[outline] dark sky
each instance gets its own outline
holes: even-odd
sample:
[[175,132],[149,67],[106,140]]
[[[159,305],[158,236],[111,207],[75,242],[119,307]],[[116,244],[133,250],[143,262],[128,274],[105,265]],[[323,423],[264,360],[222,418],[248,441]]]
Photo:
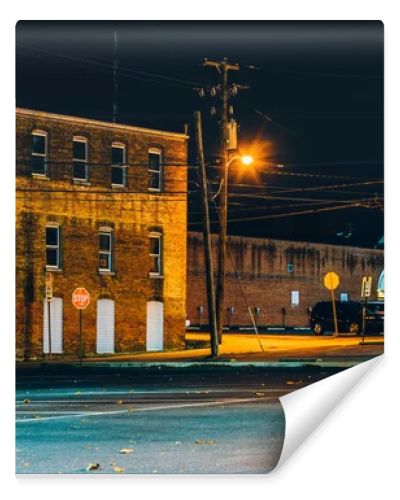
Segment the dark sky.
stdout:
[[[373,21],[359,22],[141,22],[20,22],[17,26],[17,68],[16,101],[18,106],[111,121],[113,105],[113,74],[114,32],[117,31],[118,47],[117,98],[118,122],[182,131],[184,123],[189,123],[192,136],[193,111],[203,110],[206,151],[210,163],[216,163],[217,119],[210,115],[210,107],[217,103],[210,96],[201,99],[194,88],[214,85],[218,80],[216,70],[201,66],[205,57],[219,60],[225,57],[240,64],[240,71],[229,73],[230,81],[251,87],[230,100],[240,127],[240,142],[242,149],[258,146],[257,177],[251,174],[239,177],[236,169],[232,167],[229,233],[364,246],[374,246],[383,233],[383,212],[374,198],[382,196],[384,185],[364,183],[383,179],[383,24]],[[190,229],[201,229],[194,222],[201,221],[197,193],[190,196]],[[305,215],[293,215],[298,211],[328,208],[336,209]],[[338,205],[351,204],[360,199],[363,207],[337,210]],[[195,183],[190,183],[190,190],[196,190]],[[190,163],[196,162],[192,153]]]

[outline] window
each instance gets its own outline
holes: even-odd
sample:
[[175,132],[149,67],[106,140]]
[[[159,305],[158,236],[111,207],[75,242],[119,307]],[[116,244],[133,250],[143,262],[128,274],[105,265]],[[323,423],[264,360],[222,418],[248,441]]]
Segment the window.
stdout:
[[59,269],[60,267],[60,227],[57,225],[50,225],[50,224],[46,226],[46,268]]
[[32,173],[38,175],[47,176],[48,150],[48,134],[45,132],[40,130],[36,130],[32,132],[32,146],[31,157]]
[[162,237],[161,233],[152,233],[150,236],[150,260],[151,258],[150,275],[153,276],[162,276]]
[[152,148],[148,152],[149,170],[149,190],[154,191],[162,191],[162,152],[160,149]]
[[113,186],[126,186],[126,147],[122,144],[116,143],[112,143],[112,157],[111,178],[111,182]]
[[294,307],[299,306],[300,301],[299,292],[300,291],[291,291],[291,306]]
[[88,140],[83,137],[73,137],[73,179],[80,181],[88,181]]
[[349,300],[349,296],[347,292],[344,292],[340,293],[340,301],[343,302],[348,302]]
[[99,232],[99,271],[106,271],[111,272],[113,263],[112,260],[113,245],[112,242],[112,230],[109,228],[101,228]]

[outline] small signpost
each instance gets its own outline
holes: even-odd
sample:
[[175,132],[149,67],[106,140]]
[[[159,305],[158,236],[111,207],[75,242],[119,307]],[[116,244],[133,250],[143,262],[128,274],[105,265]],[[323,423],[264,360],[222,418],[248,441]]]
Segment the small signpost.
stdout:
[[51,316],[50,318],[51,310],[51,303],[53,299],[53,291],[54,277],[52,273],[46,271],[45,280],[45,292],[47,304],[48,326],[48,340],[49,358],[51,358],[52,351],[51,342]]
[[332,307],[333,311],[334,325],[335,335],[338,335],[338,326],[335,300],[334,291],[338,286],[340,282],[339,277],[335,272],[329,272],[325,275],[324,280],[324,284],[327,289],[331,291]]
[[362,311],[362,342],[363,344],[365,339],[366,321],[366,311],[367,307],[368,299],[371,295],[372,289],[372,276],[363,276],[362,280],[361,289],[361,298],[363,302]]
[[82,365],[82,360],[84,356],[83,345],[82,319],[82,310],[86,309],[90,303],[90,295],[88,291],[83,287],[79,287],[74,290],[72,294],[72,303],[79,311],[79,354],[80,362]]

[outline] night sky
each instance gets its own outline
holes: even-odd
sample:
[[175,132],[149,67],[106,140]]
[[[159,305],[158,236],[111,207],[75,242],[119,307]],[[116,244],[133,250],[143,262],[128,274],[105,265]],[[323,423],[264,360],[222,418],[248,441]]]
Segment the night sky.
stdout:
[[[218,121],[209,111],[218,101],[206,92],[206,97],[200,98],[195,88],[208,88],[219,82],[217,71],[202,66],[204,58],[219,60],[225,57],[240,65],[240,71],[229,73],[230,82],[249,86],[230,101],[240,128],[240,144],[242,151],[251,150],[258,161],[247,175],[233,165],[230,178],[229,233],[236,234],[373,247],[383,234],[383,183],[365,183],[383,179],[383,25],[379,22],[140,22],[19,22],[16,31],[16,104],[21,107],[111,121],[114,95],[113,78],[114,32],[117,31],[117,122],[180,131],[185,123],[189,124],[189,134],[193,137],[193,111],[202,110],[206,152],[211,180],[215,178],[218,153]],[[201,230],[201,216],[195,169],[190,169],[189,230]],[[190,147],[190,165],[196,164],[193,140]],[[298,211],[322,209],[319,213],[295,215]],[[361,207],[337,208],[361,202]],[[216,191],[219,186],[211,181],[211,188]]]

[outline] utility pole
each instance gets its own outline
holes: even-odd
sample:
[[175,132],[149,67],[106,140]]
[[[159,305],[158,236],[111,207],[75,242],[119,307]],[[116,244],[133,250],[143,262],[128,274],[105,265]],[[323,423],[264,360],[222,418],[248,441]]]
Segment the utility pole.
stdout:
[[[237,71],[240,69],[238,64],[231,64],[225,59],[220,62],[205,60],[204,65],[216,68],[221,77],[220,91],[220,95],[222,102],[220,116],[220,172],[221,186],[219,198],[219,222],[218,269],[217,274],[216,297],[216,309],[219,343],[222,342],[224,310],[224,290],[225,272],[226,250],[227,228],[228,196],[228,165],[229,161],[228,142],[228,102],[230,95],[230,90],[228,87],[228,71]],[[237,85],[234,87],[237,92]]]
[[205,163],[203,144],[202,131],[201,112],[195,111],[195,123],[197,150],[199,165],[200,186],[202,197],[202,201],[204,213],[203,236],[206,274],[207,301],[208,307],[209,324],[211,329],[210,335],[211,339],[211,352],[213,357],[218,356],[218,332],[216,314],[215,296],[213,271],[210,226],[208,199],[207,181]]

